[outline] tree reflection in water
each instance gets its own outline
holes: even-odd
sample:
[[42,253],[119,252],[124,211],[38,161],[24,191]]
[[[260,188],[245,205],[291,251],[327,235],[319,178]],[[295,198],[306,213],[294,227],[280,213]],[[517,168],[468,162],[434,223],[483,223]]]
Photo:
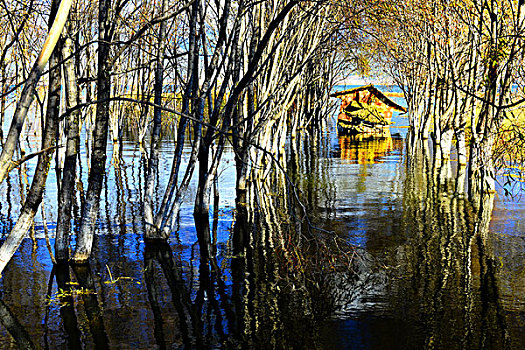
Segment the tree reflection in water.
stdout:
[[399,262],[403,261],[396,273],[397,303],[395,310],[402,313],[406,323],[413,325],[411,338],[416,341],[414,348],[502,349],[511,347],[508,326],[500,298],[496,264],[489,235],[489,225],[493,207],[494,195],[486,194],[475,204],[466,201],[464,192],[465,174],[464,166],[456,170],[456,176],[452,177],[451,163],[431,159],[427,141],[420,141],[407,155],[407,169],[404,189],[404,202],[403,229],[406,235],[406,242],[401,248]]
[[11,311],[5,303],[0,299],[0,323],[2,324],[12,337],[16,344],[20,349],[34,349],[34,346],[28,333],[19,322],[17,318],[13,315]]
[[[113,160],[118,165],[108,178],[94,257],[90,265],[72,268],[64,264],[51,267],[43,238],[39,234],[36,247],[27,239],[2,278],[0,347],[32,348],[247,348],[368,348],[372,349],[395,348],[519,348],[523,337],[519,320],[524,310],[510,304],[501,294],[509,282],[502,279],[502,268],[494,253],[493,235],[488,232],[494,197],[484,196],[473,205],[465,199],[465,168],[454,168],[455,162],[436,162],[427,143],[408,142],[405,148],[402,139],[363,140],[358,138],[338,138],[340,153],[334,153],[329,135],[305,134],[291,139],[283,173],[255,169],[246,192],[238,192],[234,210],[212,210],[209,217],[194,216],[187,210],[181,219],[180,228],[168,243],[142,241],[141,200],[144,163],[136,156]],[[358,251],[349,245],[351,235],[362,229],[365,240]],[[517,298],[524,288],[517,286],[510,296]],[[379,179],[377,174],[388,171],[396,175]],[[2,202],[3,210],[16,204],[11,200]],[[398,182],[379,189],[377,182]],[[7,179],[7,192],[18,192]],[[224,197],[230,187],[216,192]],[[405,165],[395,162],[404,155]],[[127,153],[125,144],[117,154]],[[524,266],[516,261],[514,270]]]

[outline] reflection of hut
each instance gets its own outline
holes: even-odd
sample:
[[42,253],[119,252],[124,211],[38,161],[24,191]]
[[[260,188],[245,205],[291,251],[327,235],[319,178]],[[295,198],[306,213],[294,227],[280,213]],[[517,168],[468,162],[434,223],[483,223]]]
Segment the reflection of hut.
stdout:
[[406,112],[406,108],[402,107],[391,100],[371,84],[364,86],[342,91],[331,94],[331,97],[337,97],[342,100],[340,112],[337,124],[339,132],[345,134],[371,134],[382,137],[386,137],[386,132],[391,122],[392,115],[394,110]]
[[388,155],[394,151],[401,151],[403,147],[403,143],[402,139],[392,138],[388,135],[390,130],[386,129],[387,136],[378,138],[363,134],[357,135],[339,135],[339,142],[341,153],[341,159],[343,159],[357,162],[359,164],[371,164],[384,162],[382,158]]

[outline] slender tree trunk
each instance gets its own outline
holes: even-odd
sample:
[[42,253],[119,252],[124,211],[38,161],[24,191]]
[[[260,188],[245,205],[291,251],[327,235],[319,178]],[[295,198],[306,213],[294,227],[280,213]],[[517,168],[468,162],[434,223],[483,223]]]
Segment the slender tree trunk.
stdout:
[[[155,181],[158,175],[159,153],[159,148],[162,118],[162,109],[159,107],[162,103],[163,78],[164,70],[164,54],[166,47],[165,39],[166,35],[166,21],[161,21],[157,45],[157,59],[155,71],[154,120],[150,150],[149,166],[147,172],[144,204],[146,228],[145,235],[147,239],[156,239],[161,238],[162,231],[154,224]],[[162,7],[160,16],[164,16],[167,6],[167,0],[162,0]]]
[[[251,146],[250,142],[255,116],[255,90],[254,83],[252,82],[248,85],[246,94],[247,112],[245,126],[242,131],[241,138],[239,138],[235,131],[235,125],[234,128],[233,135],[238,137],[234,137],[234,146],[237,146],[235,154],[236,166],[236,188],[237,202],[246,203],[247,179],[248,171],[249,153]],[[260,33],[260,29],[258,26],[254,26],[253,32],[248,51],[244,58],[249,62],[252,60],[258,43]],[[253,22],[253,17],[257,17],[257,9],[255,9],[251,19]]]
[[0,63],[1,67],[1,91],[3,98],[1,98],[0,105],[0,146],[4,147],[3,146],[4,133],[3,131],[4,119],[6,111],[6,103],[8,100],[8,94],[7,96],[8,86],[6,76],[7,73],[5,64],[2,62]]
[[66,22],[72,2],[72,0],[62,0],[55,13],[52,14],[50,23],[53,23],[51,27],[41,52],[31,71],[29,76],[25,83],[22,93],[14,114],[6,141],[3,145],[2,152],[0,155],[0,183],[4,180],[11,168],[12,157],[19,142],[19,138],[29,109],[35,96],[36,86],[40,78],[44,68],[49,60],[54,49],[59,39],[63,28]]
[[458,157],[458,161],[459,165],[464,166],[467,164],[467,155],[466,142],[465,131],[462,127],[461,129],[456,130],[456,136]]
[[495,171],[492,156],[492,149],[495,139],[494,135],[486,135],[481,142],[472,142],[470,149],[470,156],[468,172],[469,184],[469,198],[475,205],[480,199],[482,194],[491,193],[495,193]]
[[91,167],[88,179],[88,189],[83,209],[82,215],[75,253],[72,259],[75,263],[86,263],[91,253],[97,218],[98,220],[100,197],[105,175],[106,152],[108,132],[110,88],[111,84],[109,61],[110,44],[111,39],[108,33],[109,26],[108,17],[110,4],[109,0],[99,0],[99,33],[97,87],[97,100],[99,101],[96,108],[96,115],[92,146],[91,163]]
[[[198,20],[197,16],[199,9],[199,1],[195,1],[192,5],[190,19],[188,43],[189,41],[188,62],[188,80],[183,97],[182,106],[182,115],[180,119],[177,131],[177,139],[170,177],[162,202],[158,210],[155,220],[155,225],[158,230],[162,230],[163,234],[162,238],[167,239],[169,234],[169,229],[168,222],[173,220],[169,216],[178,215],[178,210],[174,210],[180,205],[176,202],[182,199],[184,190],[182,187],[177,189],[177,185],[185,139],[188,122],[188,118],[183,115],[190,115],[190,101],[195,93],[194,88],[198,80],[195,68],[198,63],[194,61],[198,58],[198,39],[197,24]],[[193,168],[187,168],[186,174],[193,171]],[[193,166],[190,160],[189,167]]]
[[[71,230],[71,218],[72,202],[75,191],[75,182],[77,163],[77,156],[80,143],[79,126],[79,111],[77,110],[68,114],[65,126],[65,131],[67,135],[67,141],[61,189],[59,193],[58,208],[58,214],[55,244],[55,256],[58,261],[69,260],[69,234]],[[70,109],[76,106],[78,93],[74,63],[72,58],[64,62],[64,69],[65,83],[67,102],[67,108]],[[67,38],[64,44],[64,48],[62,52],[62,58],[65,59],[71,55],[71,39]]]
[[442,159],[445,160],[449,160],[450,158],[451,149],[452,145],[452,140],[454,135],[454,131],[451,129],[447,129],[442,133],[441,142],[440,146],[441,146],[442,155]]
[[498,65],[492,61],[486,69],[488,85],[485,92],[483,104],[477,117],[477,122],[472,127],[472,138],[470,146],[470,153],[468,177],[469,177],[469,198],[476,206],[480,199],[482,193],[495,193],[495,171],[492,156],[492,150],[495,139],[495,133],[498,123],[494,122],[498,117],[498,110],[493,107],[496,101],[496,97],[498,90]]
[[[211,186],[213,182],[213,177],[216,176],[217,166],[221,156],[225,140],[224,133],[234,120],[240,96],[253,80],[255,74],[265,51],[271,46],[272,39],[274,31],[278,28],[287,17],[288,13],[299,3],[296,1],[289,1],[280,11],[269,24],[261,40],[257,42],[257,47],[246,66],[246,71],[239,80],[234,77],[234,88],[229,97],[221,114],[222,118],[222,133],[219,137],[216,153],[210,169],[202,167],[208,163],[207,156],[211,142],[209,141],[210,129],[204,139],[204,148],[202,154],[199,155],[199,181],[194,209],[194,214],[201,215],[208,213],[209,209]],[[233,55],[233,59],[235,60],[234,73],[240,72],[240,47],[236,46]],[[234,39],[234,42],[239,41]]]
[[[0,248],[0,274],[16,251],[32,224],[35,215],[42,200],[53,152],[44,152],[39,155],[37,165],[30,189],[22,208],[20,215],[15,225],[6,240]],[[58,117],[60,109],[61,71],[59,66],[60,58],[60,43],[52,54],[50,60],[50,65],[57,68],[50,71],[49,76],[48,101],[45,126],[42,143],[42,149],[54,148],[56,141],[56,137],[58,125]],[[51,19],[55,15],[58,4],[53,0],[51,14]]]

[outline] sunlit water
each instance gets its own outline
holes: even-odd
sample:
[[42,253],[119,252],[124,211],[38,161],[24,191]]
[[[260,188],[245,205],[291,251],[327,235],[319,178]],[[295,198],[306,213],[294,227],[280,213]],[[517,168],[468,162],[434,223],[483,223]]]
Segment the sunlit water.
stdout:
[[[108,176],[101,203],[100,223],[89,271],[75,271],[65,291],[58,285],[46,245],[42,216],[36,218],[34,241],[26,238],[0,280],[1,302],[0,349],[14,348],[28,340],[37,348],[94,348],[135,349],[195,347],[200,348],[267,348],[388,349],[457,348],[520,349],[525,340],[525,202],[497,193],[489,229],[484,231],[468,206],[447,191],[435,190],[428,182],[428,168],[407,174],[406,120],[395,116],[391,139],[373,140],[338,137],[332,120],[317,147],[316,159],[298,170],[304,183],[316,182],[316,193],[310,194],[317,208],[312,215],[320,225],[339,234],[358,247],[354,278],[330,293],[339,295],[336,309],[319,316],[309,329],[286,303],[294,299],[279,295],[278,275],[249,266],[239,270],[247,278],[240,285],[231,245],[235,200],[235,172],[232,152],[228,149],[220,174],[220,197],[216,260],[218,270],[210,274],[201,268],[191,201],[183,207],[178,230],[169,240],[170,250],[147,248],[142,237],[143,230],[141,197],[144,184],[144,164],[136,142],[124,141],[120,157],[108,159]],[[2,234],[7,235],[18,214],[20,199],[20,176],[15,172],[0,186]],[[51,246],[53,242],[56,201],[55,176],[51,170],[44,201]],[[165,182],[170,170],[173,144],[167,137],[162,144],[161,182]],[[257,264],[272,264],[272,256],[257,257]],[[193,183],[186,198],[193,198],[196,189]],[[481,232],[483,238],[472,239],[474,232]],[[89,285],[88,292],[80,290],[81,285]],[[66,293],[72,288],[78,291],[72,296]],[[30,182],[32,162],[28,164]]]

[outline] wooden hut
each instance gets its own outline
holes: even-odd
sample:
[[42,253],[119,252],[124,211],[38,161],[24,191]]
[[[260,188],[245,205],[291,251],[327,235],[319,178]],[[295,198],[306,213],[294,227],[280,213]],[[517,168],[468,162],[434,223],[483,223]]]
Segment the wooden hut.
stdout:
[[371,84],[364,86],[337,92],[329,96],[340,98],[342,101],[337,123],[339,133],[344,134],[369,134],[381,137],[385,135],[388,130],[394,110],[406,112],[406,108],[402,107],[391,100]]

